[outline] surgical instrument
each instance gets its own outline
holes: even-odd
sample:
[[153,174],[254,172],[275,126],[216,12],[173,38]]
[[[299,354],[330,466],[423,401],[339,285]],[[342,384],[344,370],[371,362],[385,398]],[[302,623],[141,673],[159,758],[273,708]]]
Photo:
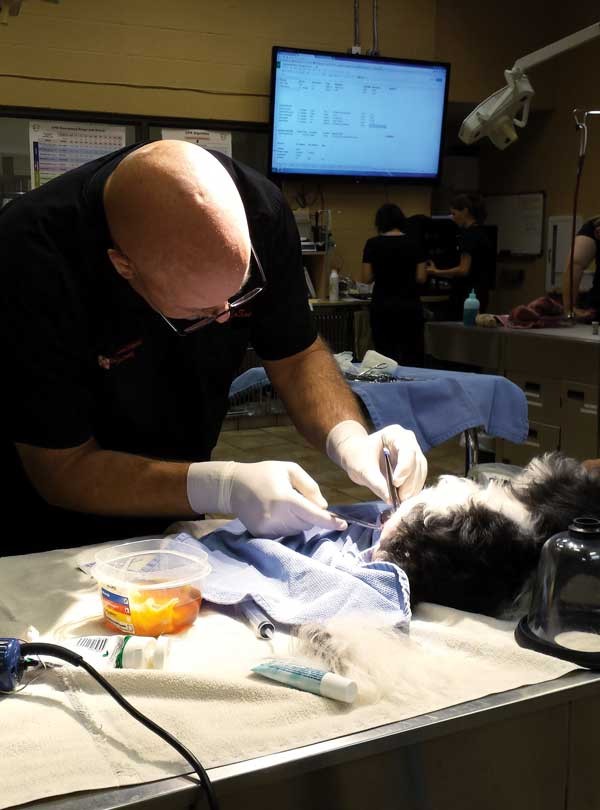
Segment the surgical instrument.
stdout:
[[384,446],[383,451],[385,470],[386,479],[393,511],[396,511],[400,505],[400,501],[397,490],[393,482],[393,469],[391,461],[390,452],[388,448]]

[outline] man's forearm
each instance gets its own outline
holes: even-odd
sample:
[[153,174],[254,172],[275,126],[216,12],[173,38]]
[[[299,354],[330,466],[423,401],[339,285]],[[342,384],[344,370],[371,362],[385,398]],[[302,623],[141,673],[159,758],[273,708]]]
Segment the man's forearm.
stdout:
[[440,269],[436,268],[429,273],[435,277],[446,278],[456,277],[463,274],[459,265],[455,267]]
[[274,386],[285,405],[288,413],[297,428],[307,440],[320,449],[324,449],[327,436],[334,426],[344,420],[356,420],[365,426],[365,421],[355,397],[341,373],[337,364],[326,344],[319,337],[312,346],[299,354],[281,361],[264,362],[265,367]]
[[94,441],[71,450],[46,451],[22,445],[17,446],[27,473],[35,488],[52,505],[71,510],[102,515],[137,516],[192,516],[193,512],[188,501],[186,487],[188,463],[162,461],[100,448]]

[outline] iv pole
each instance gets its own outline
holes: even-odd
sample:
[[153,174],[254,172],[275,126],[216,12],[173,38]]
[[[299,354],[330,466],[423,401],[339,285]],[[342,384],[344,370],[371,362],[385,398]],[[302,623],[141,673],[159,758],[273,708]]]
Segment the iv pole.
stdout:
[[[587,147],[588,132],[587,127],[587,117],[591,115],[600,115],[600,110],[589,110],[585,111],[575,108],[573,112],[577,131],[579,132],[580,138],[573,206],[572,226],[570,250],[569,271],[570,275],[569,280],[570,304],[568,318],[574,322],[575,318],[574,285],[574,255],[576,232],[576,221],[580,184]],[[583,113],[583,118],[578,117]]]

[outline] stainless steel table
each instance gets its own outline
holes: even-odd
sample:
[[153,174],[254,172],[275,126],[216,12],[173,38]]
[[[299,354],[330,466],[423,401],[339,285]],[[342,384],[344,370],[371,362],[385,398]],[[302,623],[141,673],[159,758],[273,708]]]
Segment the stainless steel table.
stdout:
[[[597,730],[600,726],[600,674],[579,670],[556,680],[490,696],[425,715],[324,742],[214,769],[210,773],[223,810],[359,810],[538,810],[593,810],[600,807],[600,784],[597,778]],[[143,785],[73,795],[36,804],[46,810],[133,808],[170,808],[207,807],[191,777],[180,777]]]

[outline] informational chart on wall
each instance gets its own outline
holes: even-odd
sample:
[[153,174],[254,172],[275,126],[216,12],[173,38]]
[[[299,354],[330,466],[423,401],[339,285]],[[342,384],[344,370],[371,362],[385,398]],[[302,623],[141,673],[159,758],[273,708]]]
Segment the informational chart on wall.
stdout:
[[515,194],[486,196],[485,201],[487,209],[487,216],[486,223],[496,225],[498,229],[498,253],[510,255],[538,256],[542,254],[544,210],[545,196],[543,192],[532,192]]
[[162,128],[162,139],[181,140],[221,152],[229,157],[232,157],[232,137],[231,132],[223,131],[215,131],[199,129],[180,129]]
[[106,125],[89,123],[31,120],[29,127],[30,158],[31,170],[31,187],[37,188],[52,179],[87,162],[126,146],[126,128],[122,126]]

